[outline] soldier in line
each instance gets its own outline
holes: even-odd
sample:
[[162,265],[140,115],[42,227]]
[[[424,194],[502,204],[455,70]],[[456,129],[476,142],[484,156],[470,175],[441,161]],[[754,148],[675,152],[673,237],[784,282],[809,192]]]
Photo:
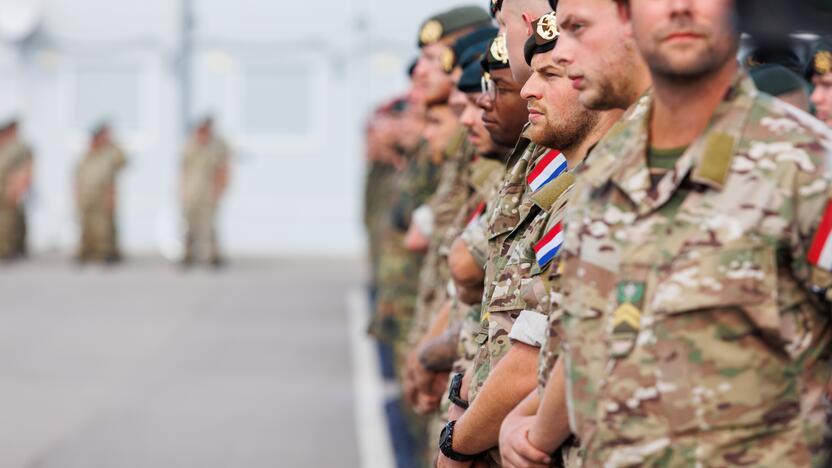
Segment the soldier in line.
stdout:
[[181,188],[182,205],[187,227],[185,238],[185,252],[182,262],[183,266],[189,266],[197,261],[205,261],[216,267],[221,266],[223,261],[216,232],[216,220],[220,202],[228,187],[230,150],[227,144],[216,132],[213,118],[207,117],[197,125],[183,153],[182,163]]
[[0,190],[2,194],[2,202],[0,202],[0,259],[7,260],[18,259],[27,256],[26,235],[25,198],[31,186],[33,161],[31,148],[27,145],[19,134],[19,123],[16,117],[8,121],[0,130]]
[[77,257],[78,262],[99,261],[109,263],[117,263],[122,259],[118,244],[116,219],[117,215],[117,180],[119,174],[126,164],[125,155],[118,145],[114,142],[109,124],[105,122],[96,126],[92,131],[89,148],[82,158],[77,167],[75,179],[75,197],[80,219],[81,234]]
[[[557,63],[565,67],[568,76],[581,76],[577,86],[580,101],[585,107],[598,110],[627,109],[651,86],[649,72],[629,32],[629,24],[620,17],[617,5],[609,0],[562,0],[557,4],[558,38],[553,53]],[[549,305],[549,319],[539,358],[537,388],[522,401],[505,420],[501,428],[500,447],[504,463],[508,466],[537,466],[548,458],[568,466],[574,466],[578,451],[572,450],[575,441],[568,443],[567,438],[570,434],[566,413],[562,411],[564,392],[563,362],[559,360],[561,343],[556,331],[562,306],[559,300],[562,296],[561,278],[556,274],[546,288],[554,298]],[[556,258],[548,269],[557,273],[561,262]],[[550,457],[558,447],[564,447],[559,456]],[[581,28],[570,27],[571,23],[581,24]]]
[[699,465],[792,466],[828,466],[830,448],[829,405],[823,390],[830,378],[832,262],[832,181],[829,176],[832,133],[817,120],[758,91],[736,62],[739,35],[734,26],[731,2],[631,0],[620,5],[632,24],[633,36],[650,69],[654,87],[595,150],[579,175],[567,221],[564,252],[562,333],[568,403],[563,407],[581,444],[581,458],[584,466],[695,466]]

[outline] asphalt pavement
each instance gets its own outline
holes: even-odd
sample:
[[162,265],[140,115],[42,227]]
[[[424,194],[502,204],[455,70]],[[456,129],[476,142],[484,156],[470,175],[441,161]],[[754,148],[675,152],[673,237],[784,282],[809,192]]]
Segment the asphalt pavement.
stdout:
[[253,259],[234,261],[223,271],[198,270],[185,272],[159,259],[134,259],[119,267],[77,267],[62,258],[44,257],[0,269],[0,468],[198,468],[359,467],[360,461],[346,296],[360,288],[363,278],[361,261]]

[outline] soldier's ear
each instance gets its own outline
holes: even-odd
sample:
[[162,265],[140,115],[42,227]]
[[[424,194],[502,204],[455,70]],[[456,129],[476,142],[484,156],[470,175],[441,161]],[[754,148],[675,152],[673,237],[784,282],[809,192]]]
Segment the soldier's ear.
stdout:
[[[615,0],[615,4],[617,11],[619,19],[622,23],[625,23],[629,30],[631,31],[631,13],[629,4],[629,0]],[[630,31],[629,36],[633,34]]]
[[535,19],[531,18],[526,12],[522,13],[522,17],[526,26],[526,37],[530,37],[532,35],[533,31],[532,25]]

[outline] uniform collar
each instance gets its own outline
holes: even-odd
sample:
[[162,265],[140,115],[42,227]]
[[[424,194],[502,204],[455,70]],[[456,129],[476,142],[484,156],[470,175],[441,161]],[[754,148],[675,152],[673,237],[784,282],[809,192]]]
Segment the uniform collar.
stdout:
[[741,137],[742,130],[748,120],[757,91],[746,72],[739,72],[723,100],[717,108],[706,129],[688,148],[677,162],[675,167],[664,176],[653,189],[647,164],[648,124],[654,96],[649,91],[629,110],[618,124],[613,127],[589,159],[586,170],[579,176],[596,188],[610,182],[617,186],[637,207],[640,214],[645,214],[663,205],[675,192],[689,174],[692,181],[709,187],[715,190],[722,190],[729,174],[733,158]]

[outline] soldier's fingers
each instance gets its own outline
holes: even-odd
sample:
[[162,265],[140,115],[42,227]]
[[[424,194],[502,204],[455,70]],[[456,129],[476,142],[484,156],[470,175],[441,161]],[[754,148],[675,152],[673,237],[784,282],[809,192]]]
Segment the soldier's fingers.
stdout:
[[517,454],[529,463],[527,466],[548,466],[551,462],[551,458],[549,455],[533,446],[529,443],[527,437],[523,436],[524,437],[517,437],[513,445]]

